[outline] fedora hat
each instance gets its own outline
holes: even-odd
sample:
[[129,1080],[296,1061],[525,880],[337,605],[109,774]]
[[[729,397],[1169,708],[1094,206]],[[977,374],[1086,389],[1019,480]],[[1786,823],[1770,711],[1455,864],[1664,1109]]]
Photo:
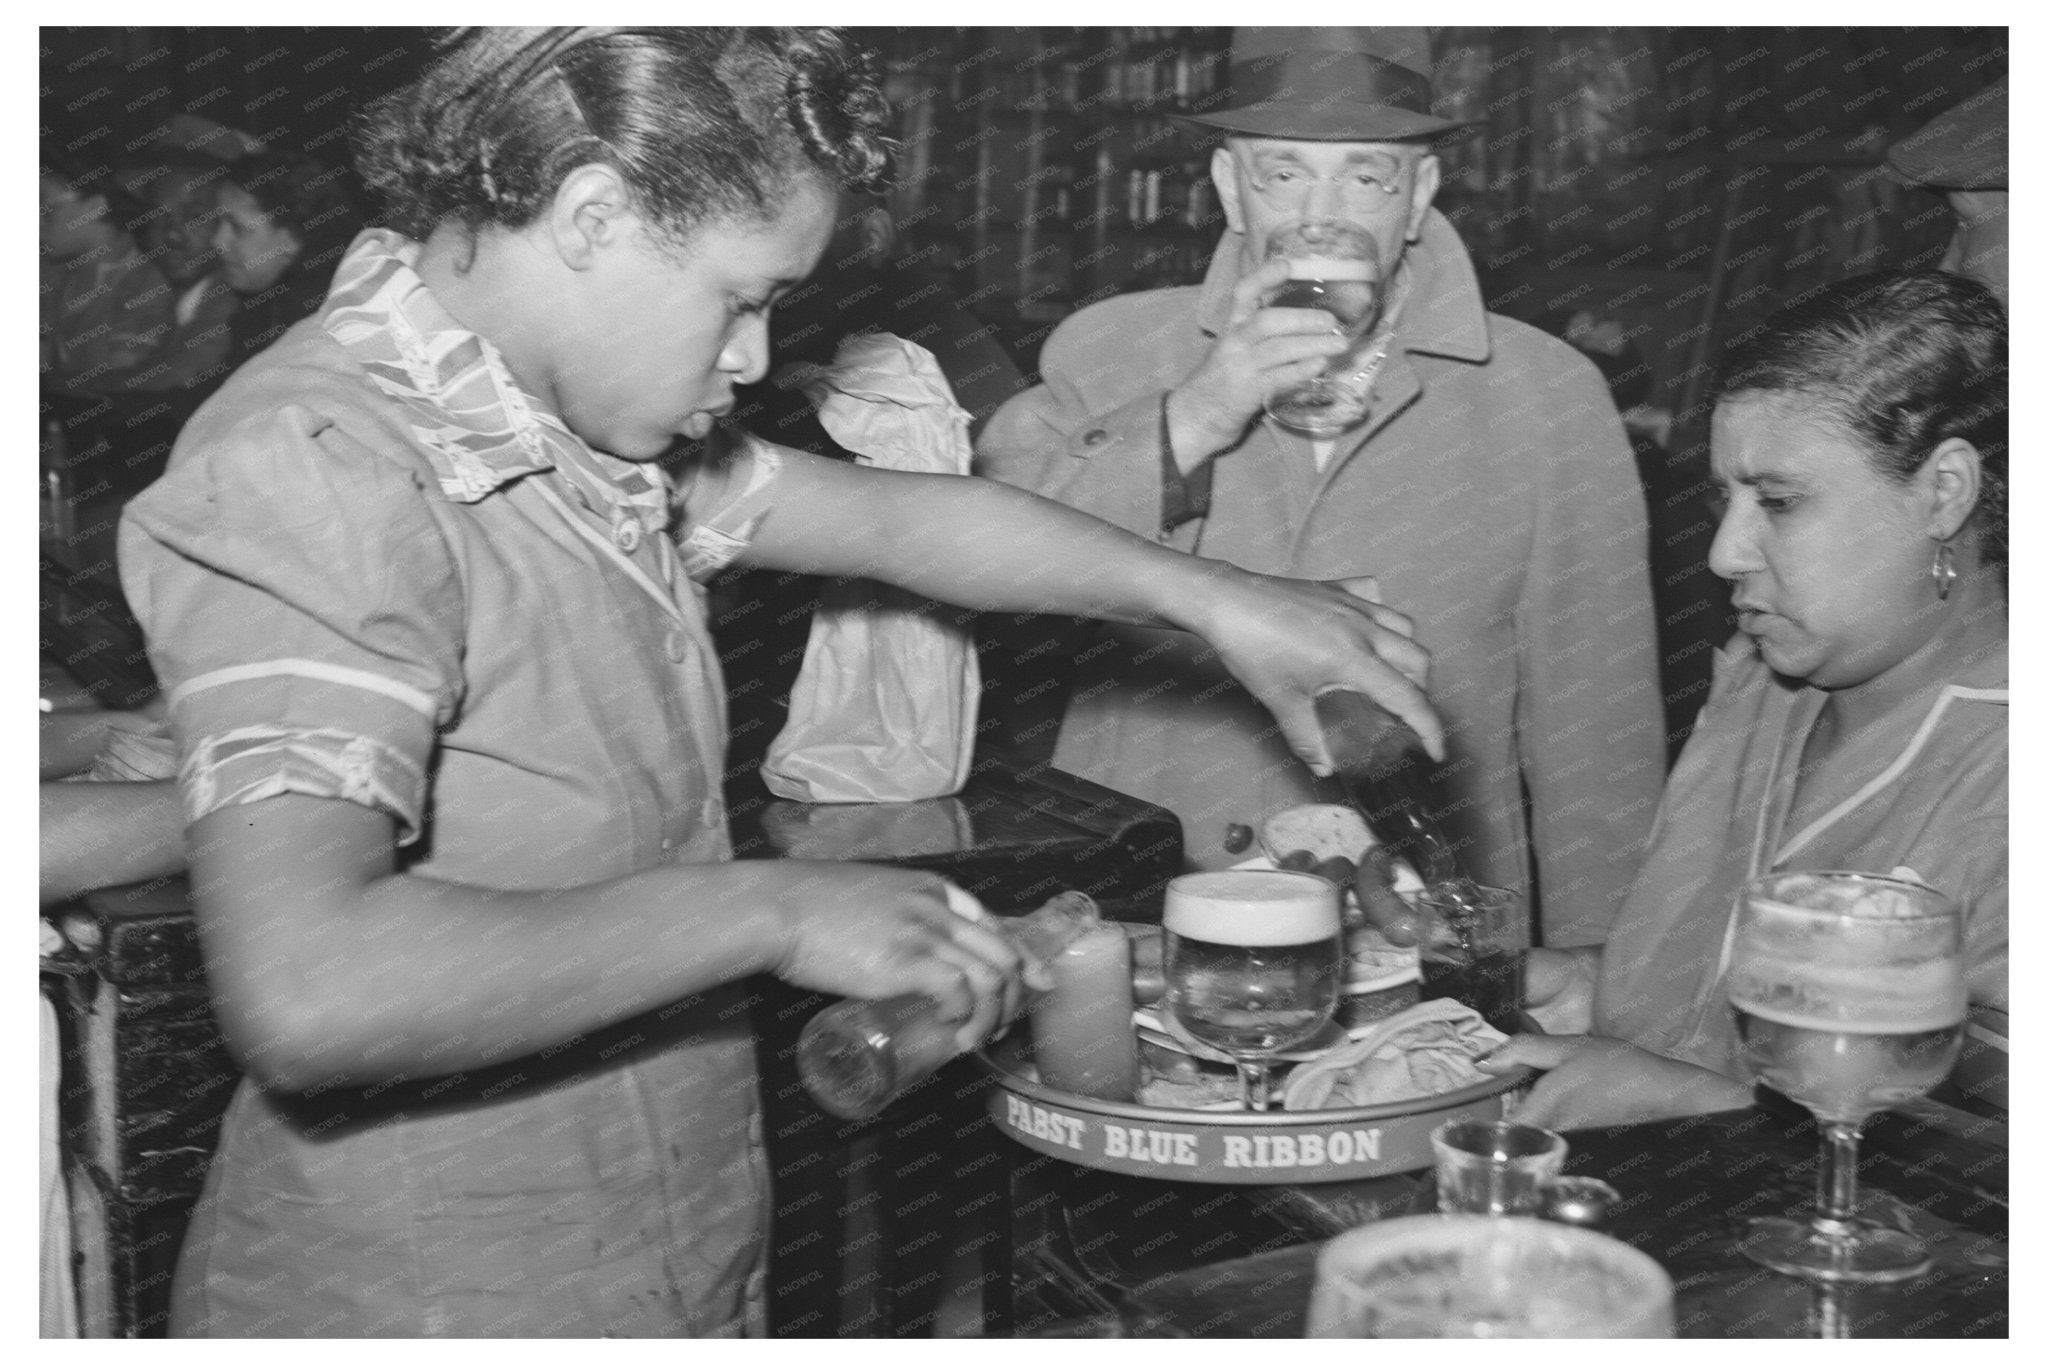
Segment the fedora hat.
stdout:
[[1943,190],[2007,190],[2008,170],[2009,79],[2003,78],[1935,116],[1931,121],[1889,146],[1886,166],[1892,177],[1905,184]]
[[1473,124],[1439,116],[1433,109],[1430,47],[1427,29],[1396,27],[1303,27],[1259,26],[1233,29],[1226,83],[1213,97],[1214,107],[1179,115],[1183,120],[1237,134],[1307,140],[1392,141],[1432,138]]

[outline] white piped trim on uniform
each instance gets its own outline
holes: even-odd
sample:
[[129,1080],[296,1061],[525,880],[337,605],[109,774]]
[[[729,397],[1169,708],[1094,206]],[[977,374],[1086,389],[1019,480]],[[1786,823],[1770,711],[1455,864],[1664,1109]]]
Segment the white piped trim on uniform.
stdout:
[[169,705],[174,707],[198,692],[215,687],[271,677],[297,676],[373,692],[399,702],[430,720],[434,719],[438,709],[434,698],[425,692],[383,675],[364,670],[302,658],[286,658],[224,668],[195,676],[174,688],[169,696]]

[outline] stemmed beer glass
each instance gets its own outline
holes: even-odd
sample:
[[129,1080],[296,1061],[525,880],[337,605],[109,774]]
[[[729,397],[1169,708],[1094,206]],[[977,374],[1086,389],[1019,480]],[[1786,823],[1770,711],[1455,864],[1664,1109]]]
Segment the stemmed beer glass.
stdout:
[[1809,1223],[1779,1216],[1753,1220],[1740,1248],[1752,1259],[1783,1273],[1827,1282],[1880,1282],[1911,1278],[1929,1267],[1926,1249],[1916,1238],[1854,1217],[1860,1125],[1875,1112],[1924,1094],[1944,1078],[1957,1059],[1965,1016],[1960,912],[1945,896],[1913,881],[1849,872],[1786,872],[1759,877],[1745,887],[1738,905],[1727,981],[1746,1066],[1753,1077],[1808,1108],[1820,1122],[1823,1145],[1817,1216]]
[[1266,258],[1288,260],[1289,279],[1268,293],[1266,306],[1321,309],[1333,316],[1352,345],[1329,360],[1319,375],[1271,395],[1264,406],[1278,423],[1314,438],[1330,437],[1365,420],[1376,361],[1360,358],[1360,349],[1379,321],[1383,304],[1382,269],[1376,242],[1362,227],[1339,219],[1308,219],[1284,225],[1267,240]]
[[1275,1054],[1309,1041],[1331,1021],[1337,1004],[1344,963],[1337,887],[1322,877],[1286,871],[1235,870],[1183,875],[1168,884],[1164,917],[1165,1003],[1176,1023],[1194,1040],[1227,1054],[1237,1067],[1246,1110],[1266,1111],[1270,1104],[1270,1066]]

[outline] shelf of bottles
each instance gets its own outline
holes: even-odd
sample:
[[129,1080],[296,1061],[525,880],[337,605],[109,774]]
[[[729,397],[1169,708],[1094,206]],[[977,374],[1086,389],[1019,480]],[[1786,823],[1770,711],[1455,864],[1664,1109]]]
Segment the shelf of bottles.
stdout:
[[1208,174],[1208,140],[1173,117],[1217,100],[1225,69],[1227,28],[960,29],[912,54],[920,61],[892,63],[891,96],[899,111],[898,221],[913,243],[951,255],[961,296],[980,314],[1025,323],[1051,323],[1097,298],[1138,289],[1200,282],[1222,222]]

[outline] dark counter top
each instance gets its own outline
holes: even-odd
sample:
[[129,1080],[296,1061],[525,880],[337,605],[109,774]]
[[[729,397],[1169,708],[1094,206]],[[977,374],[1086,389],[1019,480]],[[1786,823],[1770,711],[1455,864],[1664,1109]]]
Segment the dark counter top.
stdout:
[[[1861,1166],[1861,1216],[1911,1231],[1930,1243],[1935,1269],[1901,1284],[1825,1290],[1766,1270],[1745,1259],[1735,1246],[1744,1220],[1755,1215],[1810,1210],[1819,1151],[1814,1123],[1801,1112],[1767,1094],[1751,1109],[1658,1123],[1569,1133],[1568,1173],[1602,1177],[1621,1189],[1624,1200],[1600,1229],[1647,1252],[1669,1271],[1677,1287],[1677,1332],[1680,1337],[2001,1337],[2006,1335],[2009,1291],[2006,1129],[1928,1102],[1870,1121]],[[1300,1338],[1321,1240],[1351,1225],[1431,1208],[1430,1176],[1422,1174],[1376,1183],[1371,1197],[1345,1186],[1299,1186],[1283,1192],[1240,1192],[1241,1209],[1211,1217],[1219,1228],[1233,1217],[1295,1232],[1297,1243],[1178,1269],[1129,1274],[1139,1257],[1090,1287],[1099,1303],[1167,1335]],[[1119,1233],[1128,1246],[1154,1250],[1142,1220],[1128,1220]],[[1100,1242],[1079,1259],[1104,1269],[1119,1263],[1116,1246]]]

